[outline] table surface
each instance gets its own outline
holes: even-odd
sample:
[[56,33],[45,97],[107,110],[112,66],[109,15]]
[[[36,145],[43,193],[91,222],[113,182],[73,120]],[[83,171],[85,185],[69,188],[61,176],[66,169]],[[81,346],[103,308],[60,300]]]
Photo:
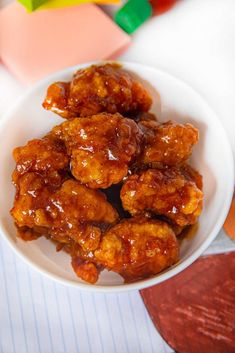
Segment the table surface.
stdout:
[[[81,292],[73,288],[65,287],[48,279],[31,269],[20,259],[16,256],[2,238],[0,244],[0,276],[1,280],[0,301],[0,353],[62,352],[79,353],[120,352],[167,353],[172,351],[161,338],[152,323],[137,291],[123,294],[94,294],[87,292]],[[120,59],[145,63],[165,70],[181,78],[197,89],[208,101],[219,116],[229,136],[235,156],[235,124],[233,116],[235,109],[235,45],[235,0],[183,0],[172,10],[160,17],[155,17],[139,29],[133,37],[132,45]],[[26,89],[16,81],[4,66],[0,64],[0,119],[5,112]],[[235,245],[221,231],[220,235],[207,251],[207,253],[221,252],[235,250]]]

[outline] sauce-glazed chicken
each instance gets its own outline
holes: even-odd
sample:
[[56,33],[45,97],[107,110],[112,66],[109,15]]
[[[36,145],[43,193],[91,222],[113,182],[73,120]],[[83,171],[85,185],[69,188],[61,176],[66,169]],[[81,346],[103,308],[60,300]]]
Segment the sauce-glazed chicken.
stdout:
[[64,118],[69,119],[75,117],[95,115],[102,112],[115,113],[120,113],[124,115],[129,115],[148,111],[152,103],[152,99],[142,84],[128,72],[122,69],[120,65],[114,63],[96,66],[94,65],[87,68],[78,70],[75,74],[71,82],[58,82],[54,83],[48,88],[47,95],[43,103],[44,108],[58,114]]
[[42,138],[31,140],[24,146],[14,148],[13,155],[16,165],[12,175],[12,180],[16,190],[15,198],[11,213],[18,231],[18,236],[25,241],[35,240],[42,235],[56,244],[57,251],[64,250],[71,256],[71,263],[76,275],[83,280],[93,284],[97,282],[103,269],[116,272],[122,276],[125,282],[132,282],[153,276],[176,263],[179,259],[179,236],[188,227],[197,223],[203,205],[202,176],[189,165],[189,159],[194,145],[198,142],[199,136],[198,130],[189,123],[181,124],[171,121],[162,124],[150,110],[152,99],[142,83],[132,75],[116,64],[106,64],[77,70],[71,82],[56,82],[49,87],[43,105],[47,109],[60,115],[68,120],[55,127]]
[[153,120],[144,120],[139,122],[139,126],[143,132],[145,137],[145,146],[139,160],[140,163],[156,167],[169,166],[175,166],[183,163],[187,161],[191,154],[193,146],[198,142],[198,130],[190,124],[180,124],[170,121],[162,124]]
[[139,215],[149,211],[157,215],[161,215],[167,217],[177,225],[184,226],[196,223],[198,217],[202,210],[203,193],[197,186],[195,181],[187,175],[179,168],[174,167],[170,167],[166,169],[149,169],[137,175],[132,175],[128,177],[121,190],[121,197],[124,209],[128,211],[133,215]]
[[52,135],[61,140],[67,148],[67,152],[71,159],[71,171],[73,175],[77,180],[91,188],[107,188],[113,184],[119,183],[128,174],[128,167],[133,159],[139,154],[141,142],[142,133],[137,124],[132,119],[124,118],[119,113],[115,114],[101,113],[101,114],[79,119],[74,118],[61,124],[52,130]]

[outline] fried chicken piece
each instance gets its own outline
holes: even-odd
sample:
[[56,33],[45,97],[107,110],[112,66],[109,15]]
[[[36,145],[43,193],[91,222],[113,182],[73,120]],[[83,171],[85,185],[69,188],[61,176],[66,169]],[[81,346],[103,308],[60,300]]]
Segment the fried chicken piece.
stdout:
[[139,126],[142,130],[145,137],[145,146],[141,155],[137,163],[150,165],[151,167],[174,166],[181,164],[187,161],[191,154],[193,146],[198,142],[199,136],[198,130],[192,125],[187,123],[185,124],[179,124],[171,121],[161,124],[153,120],[143,120],[139,122]]
[[184,169],[173,167],[161,170],[154,169],[150,169],[141,173],[140,175],[131,175],[124,184],[121,191],[121,198],[123,205],[123,207],[133,215],[143,214],[147,211],[150,211],[156,214],[165,216],[178,225],[183,226],[196,223],[198,217],[202,210],[203,193],[197,186],[191,172],[191,178],[188,173],[184,176]]
[[13,154],[16,163],[16,167],[13,176],[13,181],[17,183],[18,178],[26,173],[31,172],[36,172],[43,176],[47,179],[50,184],[59,186],[61,184],[62,176],[67,172],[69,165],[69,158],[66,152],[65,146],[62,141],[46,137],[42,139],[35,139],[30,141],[24,146],[18,147],[14,149]]
[[77,180],[91,188],[106,188],[113,184],[119,183],[128,173],[128,166],[135,156],[139,153],[140,143],[142,135],[136,123],[130,119],[124,118],[119,114],[113,114],[103,113],[98,115],[93,116],[92,119],[88,118],[73,119],[65,122],[53,129],[51,134],[60,139],[64,142],[67,148],[67,152],[71,157],[71,171],[73,175]]
[[64,145],[62,141],[57,140],[46,137],[42,139],[35,139],[30,141],[24,146],[18,147],[14,149],[13,154],[16,164],[15,170],[12,175],[12,180],[16,188],[15,202],[11,212],[18,228],[18,232],[20,237],[25,240],[32,240],[42,235],[48,233],[48,228],[51,224],[45,211],[49,197],[62,183],[67,177],[67,173],[69,165],[69,159]]
[[37,232],[38,229],[43,229],[47,235],[47,230],[51,225],[51,221],[47,214],[46,209],[48,204],[48,200],[51,194],[55,189],[54,187],[45,183],[44,177],[36,173],[28,172],[21,176],[18,176],[17,183],[16,193],[13,207],[11,210],[11,214],[20,230],[20,233],[23,239],[30,240],[30,237],[34,238],[40,235],[40,232]]
[[101,230],[117,221],[119,217],[117,212],[107,200],[104,194],[99,191],[94,190],[90,190],[85,186],[80,184],[76,181],[71,179],[65,181],[60,188],[55,189],[50,185],[46,184],[42,176],[35,173],[25,173],[19,180],[15,201],[11,213],[17,225],[20,229],[20,234],[24,240],[28,240],[31,232],[32,239],[40,235],[39,229],[43,230],[44,234],[61,243],[68,243],[72,240],[80,244],[81,247],[88,251],[96,249],[99,244],[101,234]]
[[129,115],[141,111],[148,111],[152,103],[151,97],[141,83],[134,78],[132,74],[122,69],[120,65],[112,63],[101,65],[93,65],[87,68],[78,70],[75,74],[71,82],[57,82],[48,87],[47,95],[43,103],[43,107],[67,119],[82,116],[91,116],[103,112],[114,113],[118,112],[125,115]]
[[138,218],[134,218],[122,221],[108,230],[102,238],[99,248],[94,253],[94,258],[97,263],[101,264],[107,268],[120,274],[128,282],[144,278],[156,274],[177,262],[179,253],[179,247],[174,233],[168,224],[162,221],[149,219],[142,217]]
[[99,275],[100,271],[99,270],[95,264],[91,262],[83,262],[80,258],[76,257],[73,257],[71,263],[74,270],[74,271],[78,277],[85,281],[89,283],[94,284],[97,282]]
[[101,192],[97,190],[90,190],[85,186],[80,184],[75,180],[69,179],[63,183],[62,187],[58,190],[50,197],[47,208],[47,211],[52,220],[52,226],[50,232],[51,236],[56,240],[62,242],[67,242],[71,239],[80,245],[84,250],[89,251],[96,249],[98,247],[101,234],[101,230],[114,223],[118,220],[119,216],[117,212],[107,200],[105,195]]
[[55,82],[49,86],[47,90],[47,94],[42,105],[44,109],[49,110],[57,114],[66,119],[76,117],[76,115],[72,110],[72,106],[71,108],[69,104],[70,86],[70,82]]

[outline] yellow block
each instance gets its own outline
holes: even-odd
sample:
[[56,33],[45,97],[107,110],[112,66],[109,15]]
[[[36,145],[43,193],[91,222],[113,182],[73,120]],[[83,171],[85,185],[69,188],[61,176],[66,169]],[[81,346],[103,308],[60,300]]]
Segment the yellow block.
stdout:
[[48,1],[39,7],[37,8],[40,9],[57,8],[69,6],[72,6],[80,4],[93,2],[99,4],[118,4],[122,1],[120,0],[97,0],[93,1],[87,0],[48,0]]

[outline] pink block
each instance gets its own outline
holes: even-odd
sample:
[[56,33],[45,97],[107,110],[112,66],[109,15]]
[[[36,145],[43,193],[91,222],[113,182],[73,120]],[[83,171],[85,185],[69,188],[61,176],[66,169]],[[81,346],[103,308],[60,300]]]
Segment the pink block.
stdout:
[[40,11],[31,13],[27,13],[21,4],[14,2],[0,11],[0,57],[5,64],[23,83],[30,84],[57,70],[84,62],[112,58],[129,44],[131,38],[123,32],[104,12],[95,5],[91,4],[85,4],[77,6],[60,9]]

